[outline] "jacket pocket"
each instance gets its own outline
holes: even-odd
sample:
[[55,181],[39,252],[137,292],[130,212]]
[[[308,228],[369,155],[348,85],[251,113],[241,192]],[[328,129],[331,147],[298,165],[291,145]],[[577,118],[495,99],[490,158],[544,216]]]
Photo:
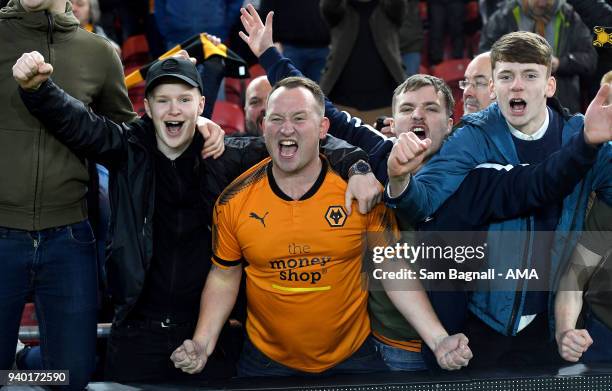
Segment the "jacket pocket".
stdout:
[[34,206],[35,193],[36,189],[36,172],[38,159],[37,148],[39,140],[39,130],[18,130],[0,129],[0,207],[15,209],[14,208],[32,211]]

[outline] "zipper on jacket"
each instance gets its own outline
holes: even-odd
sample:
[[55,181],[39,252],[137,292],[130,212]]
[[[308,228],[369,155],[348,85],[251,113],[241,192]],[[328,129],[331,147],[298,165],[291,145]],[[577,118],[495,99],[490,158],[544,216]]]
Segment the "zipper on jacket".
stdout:
[[33,217],[32,225],[33,229],[37,229],[36,220],[36,216],[38,197],[39,170],[40,166],[41,156],[40,158],[41,148],[41,139],[43,130],[41,125],[41,127],[39,127],[37,147],[37,158],[35,163],[36,165],[35,186],[34,187],[34,196],[32,208],[32,219]]
[[[172,263],[172,268],[170,281],[169,294],[169,309],[168,307],[169,312],[174,312],[170,310],[173,306],[174,292],[174,288],[176,276],[176,266],[180,259],[176,255],[177,248],[175,248],[173,252]],[[182,191],[181,181],[175,160],[171,160],[171,164],[176,178],[178,198],[179,200],[181,199]],[[178,210],[177,223],[177,232],[179,233],[179,237],[176,239],[180,238],[181,226],[182,226],[180,209],[176,209]],[[167,313],[166,320],[171,319],[170,314]]]
[[54,43],[53,38],[53,26],[54,22],[52,14],[47,10],[45,13],[47,17],[48,21],[48,25],[47,42],[50,46]]
[[[517,289],[514,300],[512,313],[511,314],[510,321],[507,328],[507,334],[512,336],[514,326],[520,305],[523,291],[524,280],[521,280]],[[529,250],[531,247],[532,221],[532,217],[529,217],[527,223],[527,237],[526,244],[523,255],[522,269],[526,269],[525,268],[528,263],[527,260],[528,258]]]
[[[32,226],[34,230],[36,227],[36,214],[38,198],[38,192],[39,176],[41,156],[41,141],[43,130],[41,126],[38,135],[37,151],[36,170],[35,181],[34,194],[33,207],[32,205],[33,224]],[[47,40],[48,58],[45,60],[49,63],[51,63],[51,46],[53,43],[53,35],[52,31],[53,27],[53,18],[47,9],[45,12],[48,21]],[[35,249],[38,245],[35,241],[34,245]]]

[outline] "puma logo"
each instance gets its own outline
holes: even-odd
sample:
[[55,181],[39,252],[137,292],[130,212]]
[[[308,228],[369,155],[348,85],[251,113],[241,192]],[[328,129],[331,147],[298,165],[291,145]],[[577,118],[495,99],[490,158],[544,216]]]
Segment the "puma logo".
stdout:
[[250,217],[260,221],[264,227],[264,228],[266,227],[264,219],[265,219],[269,212],[266,212],[263,216],[263,217],[258,216],[255,212],[251,212],[249,216]]

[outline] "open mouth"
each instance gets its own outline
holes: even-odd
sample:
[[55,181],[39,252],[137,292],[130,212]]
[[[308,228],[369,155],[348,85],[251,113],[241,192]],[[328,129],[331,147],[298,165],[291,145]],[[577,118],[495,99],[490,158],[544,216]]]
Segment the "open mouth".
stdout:
[[284,158],[291,158],[295,156],[297,152],[298,148],[298,145],[296,141],[292,140],[281,140],[279,143],[279,152],[281,157]]
[[182,121],[165,121],[164,123],[166,127],[167,133],[171,136],[177,136],[180,132],[184,122]]
[[420,140],[424,140],[426,138],[427,138],[426,128],[422,126],[414,126],[409,130],[412,131]]
[[525,113],[525,111],[527,103],[523,99],[517,98],[515,98],[510,100],[510,109],[512,114],[515,115],[521,115]]

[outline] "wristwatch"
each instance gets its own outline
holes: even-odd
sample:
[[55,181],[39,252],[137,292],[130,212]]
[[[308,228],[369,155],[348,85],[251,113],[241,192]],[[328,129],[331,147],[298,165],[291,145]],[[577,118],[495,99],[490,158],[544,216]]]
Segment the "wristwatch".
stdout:
[[348,176],[349,178],[353,176],[354,175],[364,175],[372,172],[372,170],[368,162],[367,162],[363,160],[359,160],[350,167],[348,172]]

